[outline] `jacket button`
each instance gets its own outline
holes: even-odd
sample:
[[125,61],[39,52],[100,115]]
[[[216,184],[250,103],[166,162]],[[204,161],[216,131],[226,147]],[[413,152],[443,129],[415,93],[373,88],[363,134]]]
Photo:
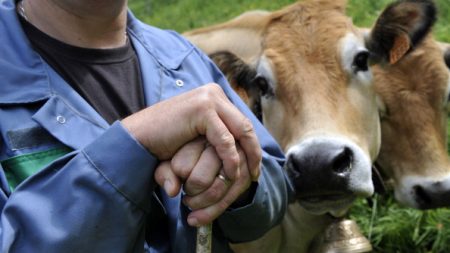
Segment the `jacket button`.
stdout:
[[176,80],[176,84],[179,88],[180,87],[184,86],[184,82],[181,80]]
[[67,123],[66,122],[66,118],[63,116],[60,115],[56,117],[57,122],[61,124]]

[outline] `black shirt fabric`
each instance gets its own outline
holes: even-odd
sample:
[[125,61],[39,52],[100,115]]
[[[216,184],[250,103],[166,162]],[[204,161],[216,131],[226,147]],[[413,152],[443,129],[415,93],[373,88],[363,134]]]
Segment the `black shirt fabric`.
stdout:
[[143,108],[145,104],[142,86],[140,69],[138,59],[131,42],[128,38],[126,45],[122,47],[111,49],[98,49],[82,48],[66,44],[49,36],[21,17],[20,16],[22,25],[27,36],[31,42],[34,48],[49,65],[59,74],[110,124],[131,114]]

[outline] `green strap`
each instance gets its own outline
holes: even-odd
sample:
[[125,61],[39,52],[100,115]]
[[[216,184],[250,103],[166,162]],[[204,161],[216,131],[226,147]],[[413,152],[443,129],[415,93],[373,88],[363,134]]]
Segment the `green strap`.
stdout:
[[2,167],[5,171],[6,177],[11,190],[12,191],[23,181],[30,176],[36,173],[49,164],[58,158],[72,151],[69,147],[62,147],[49,150],[22,155],[10,158],[1,162]]

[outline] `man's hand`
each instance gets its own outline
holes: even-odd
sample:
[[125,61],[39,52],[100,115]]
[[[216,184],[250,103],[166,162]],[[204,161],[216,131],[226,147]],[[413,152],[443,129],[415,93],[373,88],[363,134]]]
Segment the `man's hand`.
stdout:
[[182,186],[186,195],[182,201],[193,210],[188,219],[188,223],[193,226],[200,226],[211,222],[221,214],[248,189],[252,180],[247,164],[247,160],[243,151],[238,145],[236,150],[240,156],[240,173],[233,181],[228,179],[223,173],[221,160],[212,146],[209,146],[204,138],[199,138],[182,147],[175,155],[171,161],[162,162],[155,171],[155,178],[157,183],[164,188],[169,196],[174,196],[178,194]]
[[204,136],[216,152],[223,165],[224,176],[234,181],[240,176],[241,155],[238,151],[237,144],[241,146],[247,161],[248,168],[254,180],[258,179],[261,157],[261,150],[251,122],[229,101],[220,86],[213,84],[209,84],[161,102],[125,118],[122,123],[136,139],[160,160],[170,160],[179,148],[200,136]]

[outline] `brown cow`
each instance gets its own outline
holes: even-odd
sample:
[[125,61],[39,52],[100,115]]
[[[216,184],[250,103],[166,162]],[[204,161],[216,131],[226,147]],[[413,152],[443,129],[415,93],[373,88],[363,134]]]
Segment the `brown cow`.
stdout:
[[292,177],[298,192],[298,199],[303,207],[314,213],[323,213],[345,209],[356,196],[370,196],[373,191],[370,172],[371,164],[378,153],[380,140],[377,107],[371,83],[371,73],[368,67],[368,58],[394,63],[400,59],[426,35],[435,18],[434,5],[429,1],[402,1],[389,7],[380,18],[376,26],[366,40],[360,31],[352,25],[351,20],[344,15],[345,1],[320,0],[316,1],[299,2],[273,13],[263,12],[253,12],[245,14],[227,23],[184,34],[191,40],[209,54],[224,50],[228,50],[254,67],[267,81],[266,93],[260,98],[264,123],[287,153],[286,166]]
[[[447,124],[446,115],[448,111],[448,106],[450,82],[450,44],[436,43],[432,37],[428,36],[415,50],[402,61],[388,69],[374,67],[375,90],[380,94],[382,129],[391,129],[382,131],[382,146],[377,163],[383,166],[383,172],[393,180],[397,198],[401,202],[411,207],[424,209],[449,206],[449,190],[445,183],[449,173],[449,162],[447,158],[446,134]],[[266,82],[255,70],[234,55],[228,52],[218,52],[210,56],[228,76],[234,88],[252,109],[257,116],[261,114],[260,102],[255,100],[258,96],[259,92],[266,93],[268,88]],[[416,177],[416,183],[426,185],[431,180],[437,185],[442,184],[439,188],[424,195],[419,194],[414,196],[416,189],[401,188],[406,184],[397,183],[409,179],[417,171],[421,172]],[[292,222],[297,225],[301,223],[306,231],[324,224],[328,224],[328,219],[302,212],[300,216],[303,220]],[[405,92],[421,96],[422,103],[416,103],[411,104],[410,97],[405,97]],[[259,241],[258,246],[268,247],[273,241],[266,239],[267,245]],[[391,111],[394,106],[398,110],[404,110],[393,115]],[[434,157],[438,157],[433,163],[427,158]],[[418,149],[417,142],[422,142],[422,148]],[[402,196],[405,192],[412,195]],[[406,141],[413,137],[414,141]],[[433,101],[437,103],[423,102]],[[269,233],[274,234],[276,230]]]
[[396,199],[401,203],[414,208],[427,209],[450,206],[450,163],[447,153],[447,110],[449,102],[450,75],[448,69],[450,65],[450,49],[445,51],[430,35],[419,47],[392,68],[374,68],[375,84],[376,91],[382,100],[381,122],[382,136],[382,144],[380,153],[376,161],[383,173],[392,180]]
[[[435,18],[435,9],[431,1],[403,1],[387,8],[365,41],[363,35],[344,14],[345,1],[300,1],[278,12],[250,12],[224,24],[187,33],[188,38],[209,54],[217,53],[213,56],[230,76],[236,66],[228,64],[235,55],[258,75],[242,77],[257,87],[250,85],[243,95],[249,95],[249,102],[257,112],[260,105],[262,120],[284,149],[287,155],[286,167],[292,178],[297,190],[297,198],[300,204],[291,204],[283,223],[271,231],[261,240],[241,248],[239,252],[305,252],[311,239],[332,219],[328,216],[319,214],[329,213],[338,216],[345,211],[356,196],[369,196],[373,190],[370,175],[371,164],[377,155],[380,142],[379,137],[377,106],[371,84],[371,74],[368,70],[368,60],[396,63],[427,34]],[[232,53],[219,53],[223,51]]]

